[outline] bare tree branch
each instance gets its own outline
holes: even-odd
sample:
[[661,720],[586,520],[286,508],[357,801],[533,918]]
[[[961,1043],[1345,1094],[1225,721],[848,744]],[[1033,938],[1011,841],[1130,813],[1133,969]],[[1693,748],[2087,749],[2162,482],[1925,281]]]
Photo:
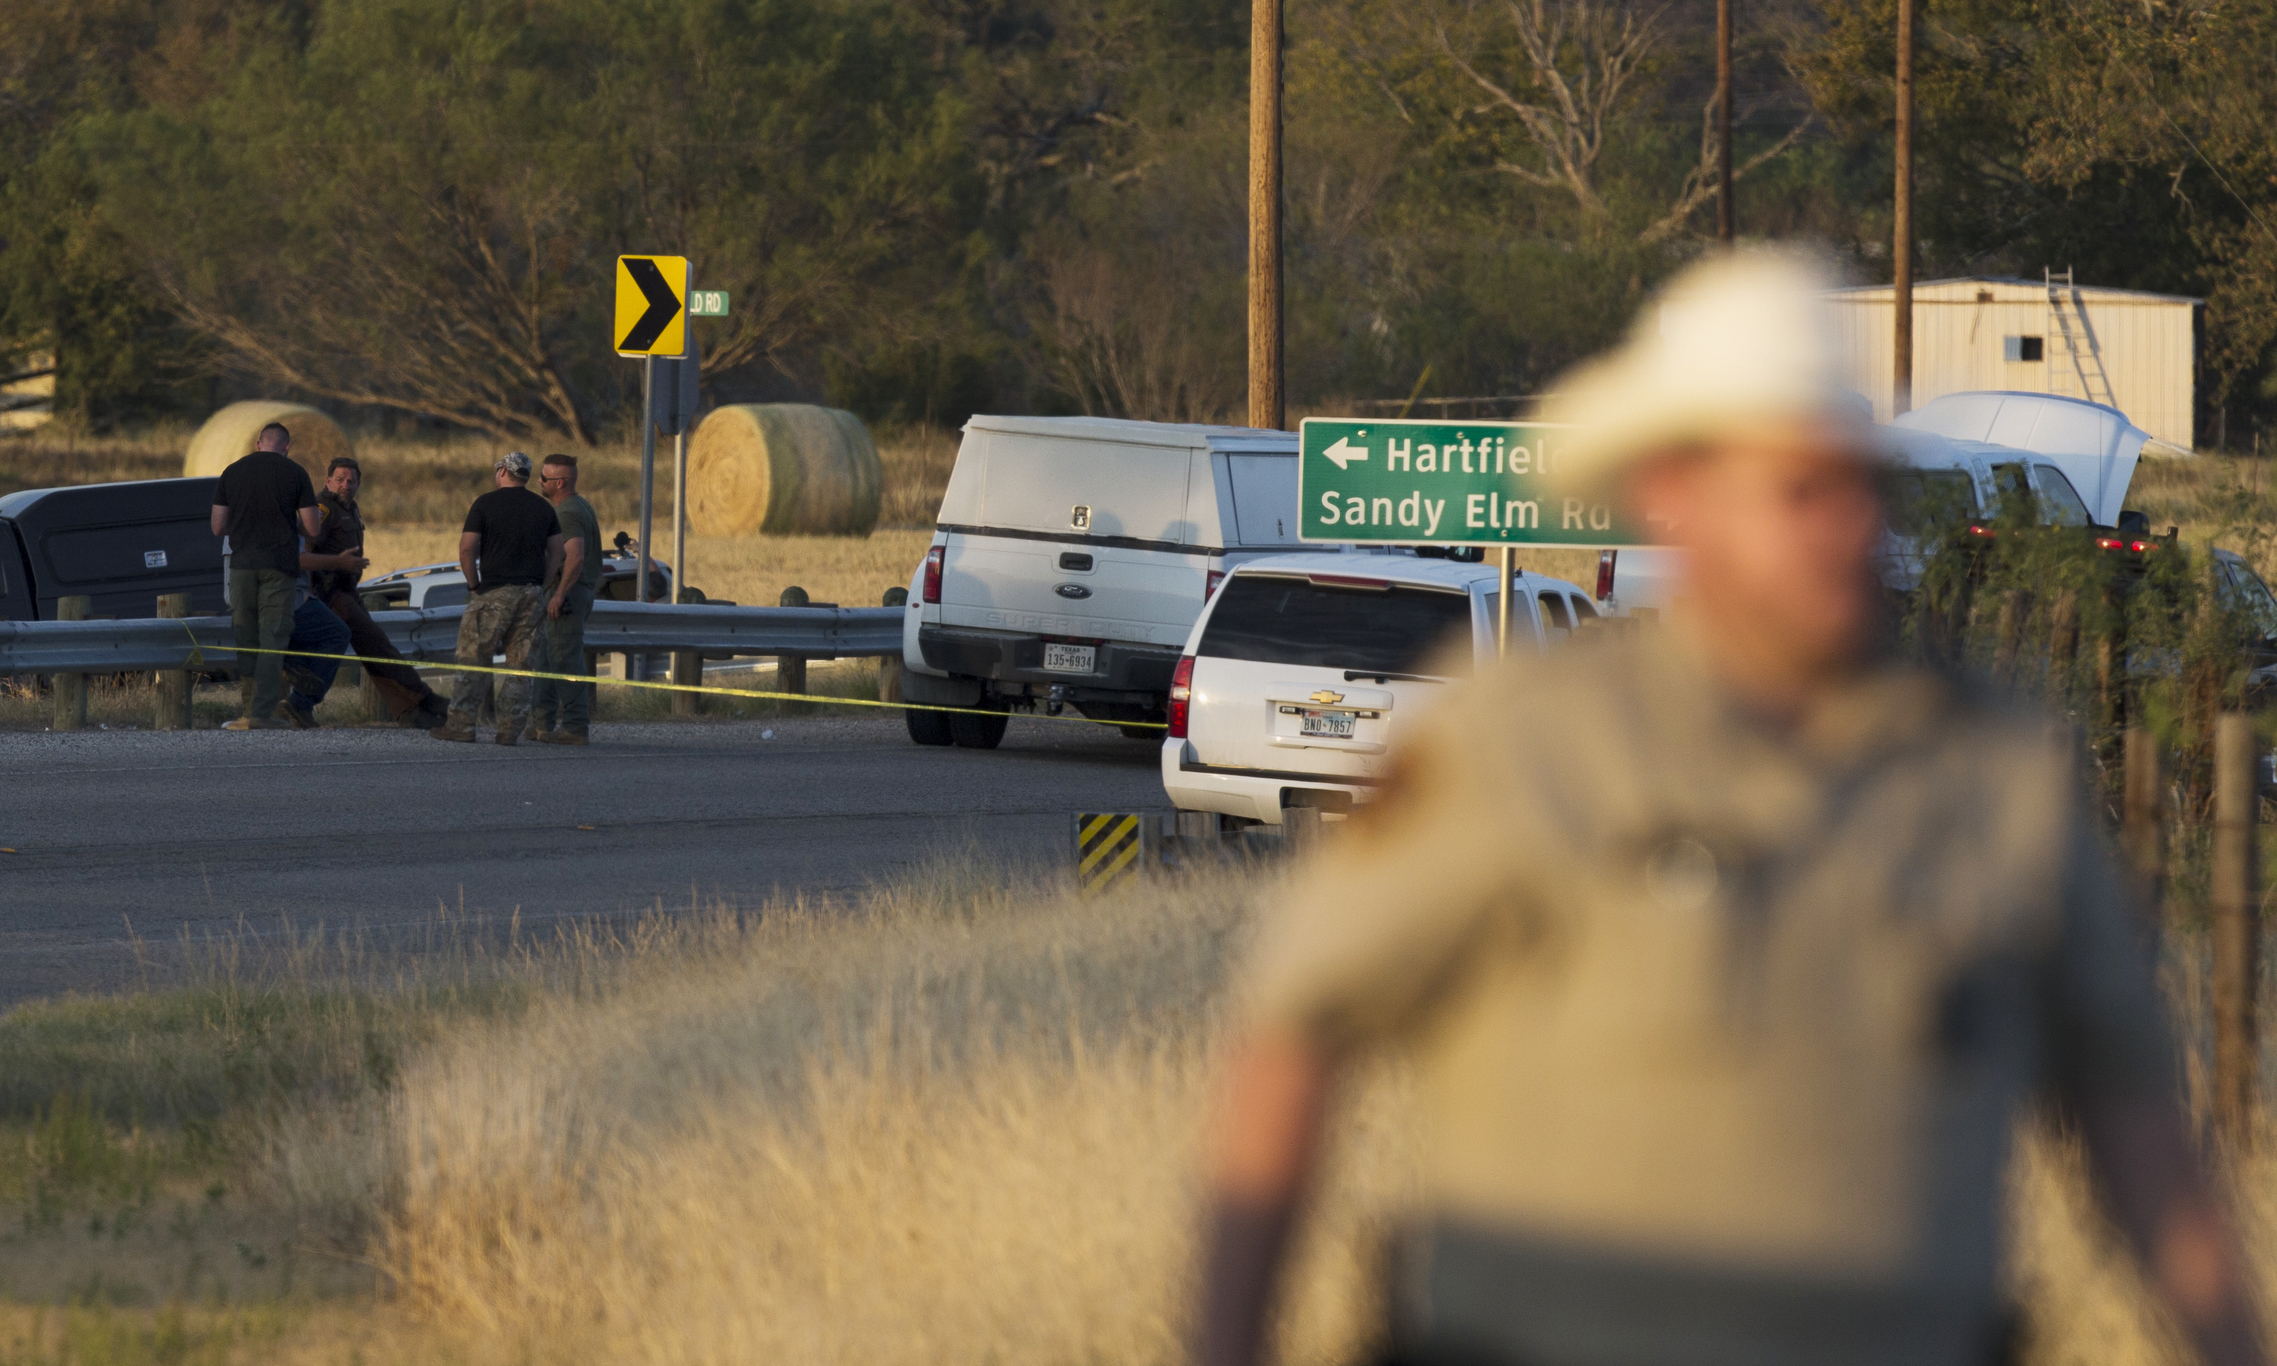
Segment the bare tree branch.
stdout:
[[[1639,234],[1640,243],[1658,243],[1680,230],[1693,213],[1719,195],[1715,125],[1715,98],[1711,95],[1704,116],[1700,160],[1688,173],[1669,211]],[[1807,115],[1775,143],[1733,167],[1734,185],[1742,178],[1789,150],[1812,125],[1814,117]]]

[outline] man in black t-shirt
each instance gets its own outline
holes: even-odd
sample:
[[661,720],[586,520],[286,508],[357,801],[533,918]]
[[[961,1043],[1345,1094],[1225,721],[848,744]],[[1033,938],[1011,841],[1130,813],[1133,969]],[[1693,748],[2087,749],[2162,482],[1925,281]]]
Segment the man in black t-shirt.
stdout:
[[245,714],[224,727],[239,730],[282,728],[288,725],[273,716],[283,698],[282,655],[291,638],[300,568],[300,537],[317,533],[317,502],[310,476],[289,458],[290,434],[284,424],[271,422],[259,432],[255,450],[226,467],[217,483],[210,523],[214,535],[228,537],[230,556],[229,589],[241,679],[250,672],[252,684]]
[[[510,669],[525,670],[544,618],[543,586],[561,566],[565,551],[559,522],[551,503],[526,488],[533,467],[528,455],[512,451],[494,465],[495,489],[474,501],[462,531],[458,560],[471,592],[455,645],[459,664],[485,667],[502,652]],[[490,675],[464,672],[456,677],[447,724],[428,733],[440,740],[475,741],[475,718]],[[513,745],[528,724],[530,690],[529,679],[511,676],[499,679],[497,744]]]

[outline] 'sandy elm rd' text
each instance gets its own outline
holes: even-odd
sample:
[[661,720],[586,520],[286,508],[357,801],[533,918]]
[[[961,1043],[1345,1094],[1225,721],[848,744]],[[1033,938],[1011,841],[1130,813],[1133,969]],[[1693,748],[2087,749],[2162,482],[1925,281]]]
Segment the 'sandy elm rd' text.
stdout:
[[[1548,475],[1554,459],[1546,438],[1533,444],[1513,443],[1498,435],[1483,435],[1476,441],[1458,431],[1456,441],[1439,444],[1411,439],[1385,439],[1382,474],[1470,476],[1472,484],[1481,475],[1515,478]],[[1361,495],[1326,489],[1320,494],[1318,523],[1326,527],[1410,529],[1426,537],[1437,536],[1446,518],[1448,497],[1433,498],[1421,480],[1404,495]],[[1461,492],[1461,527],[1466,533],[1541,530],[1544,500],[1490,492]],[[1611,531],[1613,523],[1611,507],[1572,497],[1553,499],[1556,530],[1574,533]]]

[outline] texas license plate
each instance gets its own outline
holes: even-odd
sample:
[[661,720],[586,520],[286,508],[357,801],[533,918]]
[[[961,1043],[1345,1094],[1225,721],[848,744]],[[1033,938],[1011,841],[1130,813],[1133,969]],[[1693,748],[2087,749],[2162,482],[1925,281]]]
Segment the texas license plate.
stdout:
[[1309,710],[1303,713],[1301,720],[1301,737],[1351,739],[1355,733],[1357,716],[1350,712]]
[[1046,643],[1044,649],[1043,668],[1047,671],[1071,673],[1091,673],[1095,671],[1096,647],[1071,645],[1058,643]]

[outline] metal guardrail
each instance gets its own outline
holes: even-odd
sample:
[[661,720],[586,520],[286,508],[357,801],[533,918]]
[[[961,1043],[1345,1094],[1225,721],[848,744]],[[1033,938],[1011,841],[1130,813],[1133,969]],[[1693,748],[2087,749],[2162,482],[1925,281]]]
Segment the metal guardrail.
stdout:
[[[898,655],[902,648],[903,608],[805,608],[646,604],[605,600],[596,603],[585,630],[586,648],[606,652],[689,650],[816,659]],[[98,621],[0,621],[0,674],[93,673],[228,667],[234,663],[235,630],[229,616],[177,619],[154,618]],[[453,660],[462,606],[377,612],[372,617],[407,658],[430,663]]]

